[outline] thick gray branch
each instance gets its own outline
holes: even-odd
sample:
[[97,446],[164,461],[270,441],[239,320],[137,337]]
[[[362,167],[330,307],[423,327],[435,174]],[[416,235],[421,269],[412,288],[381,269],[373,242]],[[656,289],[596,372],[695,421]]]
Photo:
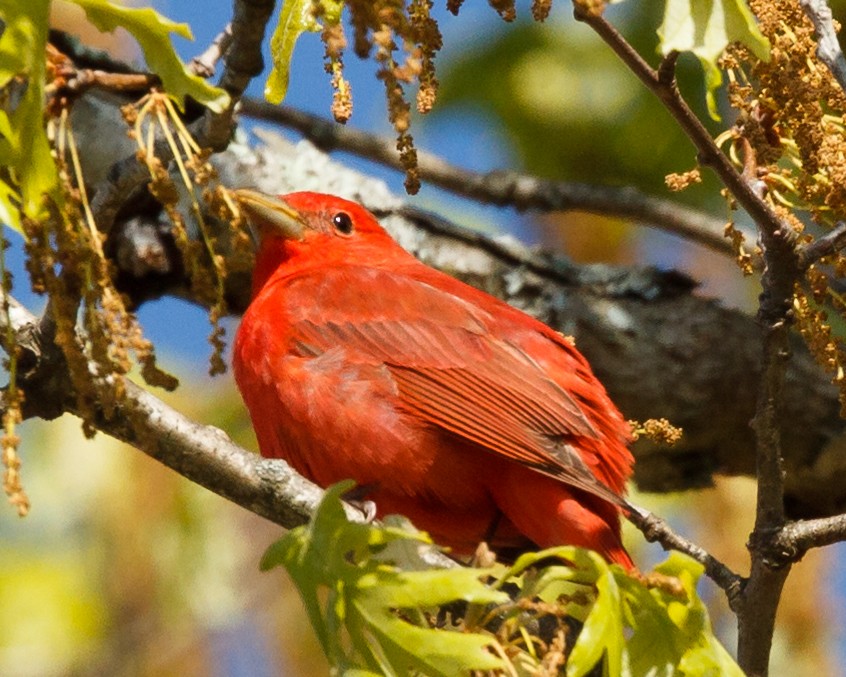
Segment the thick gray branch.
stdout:
[[[714,473],[754,475],[753,440],[750,427],[760,369],[760,332],[753,318],[696,295],[694,283],[679,273],[597,266],[577,266],[549,252],[530,250],[515,242],[485,237],[410,206],[380,182],[343,167],[305,141],[295,145],[278,134],[257,130],[261,143],[249,146],[242,139],[214,158],[222,183],[229,186],[250,186],[277,193],[306,190],[334,193],[359,201],[378,213],[401,244],[424,260],[533,314],[564,333],[575,335],[579,346],[626,416],[638,419],[665,417],[686,430],[682,443],[669,450],[643,440],[636,445],[636,481],[643,490],[664,492],[710,485]],[[788,370],[784,393],[784,420],[794,421],[781,431],[785,453],[787,514],[792,517],[821,517],[846,512],[846,487],[839,479],[846,470],[846,446],[835,388],[813,363],[799,339],[792,338],[795,357]],[[123,289],[139,302],[154,294],[171,293],[186,294],[174,248],[163,242],[157,255],[150,257],[151,239],[170,230],[141,215],[149,224],[139,229],[137,221],[124,221],[110,240],[115,250],[128,252],[121,270]],[[118,119],[84,127],[92,133],[79,135],[94,159],[104,152],[105,139],[123,140]],[[230,280],[226,297],[233,312],[242,311],[249,299],[249,278],[242,276]],[[108,111],[108,107],[90,105],[80,119],[91,120],[94,107]],[[101,133],[110,126],[115,133]]]
[[814,26],[818,41],[817,56],[829,69],[842,89],[846,92],[846,59],[840,46],[834,24],[832,12],[825,0],[800,0],[800,4]]
[[[321,489],[298,475],[284,462],[266,460],[239,447],[222,431],[214,427],[195,423],[125,377],[122,381],[128,395],[113,416],[106,417],[99,411],[95,423],[97,429],[138,448],[189,479],[287,528],[306,523],[323,494]],[[50,418],[65,412],[76,413],[73,389],[59,348],[43,330],[44,325],[18,302],[10,297],[10,317],[21,351],[20,385],[26,394],[30,414]],[[352,519],[361,519],[361,514],[350,508],[348,513]],[[0,312],[0,328],[5,329],[5,318]]]
[[[726,255],[735,256],[732,246],[723,234],[725,222],[705,213],[666,199],[646,194],[633,187],[616,187],[547,180],[513,171],[498,171],[482,174],[457,167],[430,153],[417,151],[420,179],[455,193],[486,203],[513,206],[521,210],[556,211],[577,210],[635,221],[668,232]],[[335,123],[311,114],[286,107],[275,106],[249,98],[243,98],[240,109],[247,115],[295,129],[324,151],[343,150],[404,172],[393,138],[381,137]]]

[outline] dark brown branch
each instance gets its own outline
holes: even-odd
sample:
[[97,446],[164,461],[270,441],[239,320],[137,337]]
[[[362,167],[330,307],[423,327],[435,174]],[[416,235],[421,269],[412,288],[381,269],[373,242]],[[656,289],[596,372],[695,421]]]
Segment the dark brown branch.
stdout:
[[704,566],[706,575],[714,581],[725,592],[730,607],[736,610],[745,580],[701,547],[674,532],[665,520],[648,511],[632,506],[633,510],[626,518],[642,532],[647,541],[660,543],[665,550],[676,550],[689,556]]
[[[743,591],[743,601],[738,612],[738,626],[739,632],[737,654],[738,663],[749,677],[763,677],[768,674],[769,661],[772,645],[777,610],[784,584],[791,567],[776,568],[768,561],[756,555],[752,560],[750,575]],[[754,530],[753,534],[761,533]]]
[[[750,675],[767,676],[777,611],[783,587],[791,568],[790,563],[777,562],[769,557],[774,536],[785,525],[783,460],[781,450],[780,426],[782,419],[783,399],[782,395],[789,348],[787,321],[783,319],[764,326],[763,367],[755,417],[752,423],[756,433],[758,491],[757,491],[755,524],[748,545],[752,560],[749,580],[738,608],[738,663]],[[766,268],[763,281],[765,292],[775,286],[773,268]],[[764,250],[767,267],[772,265],[771,250]],[[764,308],[764,299],[762,294],[762,312]]]
[[[645,225],[665,231],[732,257],[737,255],[723,233],[724,222],[700,211],[660,198],[648,195],[632,187],[615,187],[553,181],[511,171],[498,171],[482,174],[459,168],[430,153],[418,150],[418,169],[422,179],[456,194],[491,204],[513,206],[521,210],[533,209],[545,212],[576,210],[641,222]],[[297,130],[323,150],[343,150],[404,172],[396,150],[396,141],[337,124],[323,118],[287,107],[280,107],[246,97],[240,102],[243,114]]]
[[805,270],[811,265],[823,258],[837,253],[846,247],[846,222],[840,221],[829,232],[810,243],[799,247],[797,251],[798,260],[797,265],[800,270]]
[[767,558],[766,542],[785,524],[783,465],[780,434],[783,417],[783,387],[789,350],[788,313],[799,270],[795,231],[781,219],[763,198],[762,186],[755,176],[755,160],[749,144],[744,144],[744,170],[741,174],[716,144],[707,130],[680,95],[674,76],[675,53],[668,55],[657,71],[652,69],[638,53],[604,17],[600,6],[580,0],[574,0],[575,17],[587,24],[614,50],[627,66],[664,105],[696,147],[701,163],[711,167],[757,225],[764,250],[764,268],[758,316],[763,332],[763,369],[759,383],[755,419],[758,494],[755,526],[749,541],[752,563],[749,581],[737,603],[739,636],[738,657],[740,666],[751,675],[767,675],[776,612],[782,588],[790,569],[789,565],[778,567]]

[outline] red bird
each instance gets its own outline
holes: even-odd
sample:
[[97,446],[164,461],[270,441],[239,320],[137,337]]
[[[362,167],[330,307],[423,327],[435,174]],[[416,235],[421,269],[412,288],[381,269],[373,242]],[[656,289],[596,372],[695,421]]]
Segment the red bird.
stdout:
[[620,539],[620,510],[627,508],[623,496],[633,461],[628,448],[629,428],[580,353],[557,332],[507,304],[419,262],[399,246],[362,206],[337,197],[303,191],[276,198],[241,189],[237,199],[260,233],[251,304],[243,317],[234,345],[234,374],[253,421],[262,455],[287,460],[297,471],[324,487],[352,477],[376,505],[378,514],[403,513],[440,543],[460,553],[470,553],[482,539],[501,549],[569,544],[590,548],[630,570],[634,566]]

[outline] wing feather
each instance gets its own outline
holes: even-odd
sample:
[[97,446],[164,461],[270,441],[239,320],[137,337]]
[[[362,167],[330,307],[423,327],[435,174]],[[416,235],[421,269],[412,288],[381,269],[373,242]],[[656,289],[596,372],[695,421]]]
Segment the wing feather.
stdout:
[[[564,385],[557,383],[520,344],[522,334],[541,331],[540,326],[503,325],[501,312],[497,318],[451,292],[403,275],[367,270],[369,288],[385,292],[352,300],[345,294],[342,303],[323,293],[315,304],[297,305],[291,329],[291,346],[306,358],[341,346],[348,361],[386,366],[396,384],[402,407],[422,420],[468,442],[531,467],[573,486],[620,505],[625,503],[597,477],[579,453],[580,439],[601,449],[604,435],[618,437],[611,443],[626,453],[620,428],[598,430],[599,421],[591,413],[607,403],[585,401],[585,393],[591,394],[591,386],[573,396]],[[560,361],[560,373],[570,374],[585,367],[578,354],[561,341],[556,344],[550,339],[548,354]],[[323,290],[339,284],[340,280],[324,280]],[[400,307],[390,305],[385,299],[402,299]],[[289,303],[296,303],[297,293],[287,296]],[[603,458],[590,460],[602,465]],[[611,472],[615,480],[620,470]],[[617,465],[625,471],[628,464]]]
[[[575,436],[562,429],[545,440],[543,433],[538,433],[510,415],[510,409],[502,407],[502,401],[495,398],[502,392],[490,389],[469,391],[464,388],[475,379],[464,380],[470,371],[463,369],[428,371],[388,366],[400,386],[404,404],[425,419],[449,432],[489,450],[525,464],[543,473],[615,504],[624,505],[625,501],[598,480],[571,444],[564,443],[565,438],[575,442]],[[473,392],[482,394],[482,398],[472,397]]]

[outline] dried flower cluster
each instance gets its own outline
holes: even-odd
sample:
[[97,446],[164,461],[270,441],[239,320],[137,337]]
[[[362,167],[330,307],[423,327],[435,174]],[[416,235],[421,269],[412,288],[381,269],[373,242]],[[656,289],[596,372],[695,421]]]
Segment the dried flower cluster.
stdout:
[[[212,375],[225,372],[226,366],[223,359],[224,331],[219,322],[226,313],[225,282],[228,270],[220,245],[206,221],[204,205],[209,204],[215,209],[214,203],[226,199],[221,191],[206,190],[199,199],[194,188],[206,188],[216,175],[208,160],[210,151],[201,149],[182,122],[170,99],[164,94],[153,92],[135,104],[123,107],[124,116],[138,145],[138,160],[146,164],[151,176],[150,191],[162,205],[172,224],[174,239],[180,250],[191,288],[191,296],[210,308],[209,315],[212,326],[209,341],[213,348],[210,369]],[[177,185],[164,163],[156,156],[155,145],[159,136],[165,139],[171,151],[182,185]],[[232,234],[235,251],[249,249],[249,239],[245,231],[236,229]],[[182,211],[191,211],[199,233],[190,233]]]
[[696,183],[702,183],[701,170],[697,167],[684,173],[674,173],[668,174],[665,178],[665,183],[670,191],[679,192]]
[[[389,119],[397,135],[397,147],[406,174],[405,187],[410,194],[416,193],[420,186],[417,165],[417,153],[410,130],[411,122],[411,107],[406,94],[406,87],[417,84],[416,109],[421,114],[429,113],[435,103],[438,87],[435,69],[435,56],[442,46],[442,38],[437,22],[430,16],[433,0],[348,0],[345,4],[349,11],[353,34],[353,50],[360,59],[372,58],[378,66],[377,77],[384,83]],[[323,23],[322,39],[325,46],[326,71],[331,75],[335,93],[332,106],[333,115],[338,122],[346,122],[352,114],[352,99],[350,83],[343,76],[343,53],[347,46],[347,38],[339,16],[330,18],[320,0],[313,0],[313,15]],[[505,21],[516,19],[515,0],[490,0],[490,4]],[[532,15],[538,21],[546,20],[551,7],[551,0],[533,0]],[[462,0],[448,0],[447,8],[457,15]]]
[[3,296],[2,311],[5,315],[6,331],[2,339],[4,349],[9,356],[6,366],[9,376],[7,385],[3,394],[2,436],[0,440],[2,463],[4,470],[3,487],[10,504],[15,507],[21,517],[26,516],[30,506],[28,497],[22,486],[20,474],[21,461],[17,452],[20,440],[16,432],[16,425],[22,421],[21,409],[23,393],[17,386],[17,375],[18,353],[10,315],[9,295],[12,285],[11,275],[6,269],[5,251],[9,245],[4,236],[0,242],[0,274],[2,278]]
[[631,428],[633,440],[636,441],[641,437],[645,437],[661,445],[672,446],[678,443],[681,439],[683,435],[683,429],[672,425],[668,420],[664,418],[658,419],[649,419],[641,423],[631,420],[629,424]]
[[[766,186],[766,195],[779,217],[793,228],[800,244],[810,242],[846,216],[846,97],[826,66],[817,59],[814,29],[797,0],[750,0],[750,6],[758,18],[761,30],[771,43],[771,60],[762,63],[741,46],[732,46],[721,62],[729,77],[729,101],[739,114],[733,128],[719,138],[718,143],[729,143],[728,153],[749,176]],[[843,336],[831,327],[830,316],[839,315],[838,326],[846,313],[846,305],[837,288],[846,272],[846,259],[839,253],[825,258],[808,269],[796,288],[793,312],[798,328],[819,363],[833,375],[833,379],[841,388],[841,399],[846,413],[846,381],[843,377],[846,355]],[[746,273],[749,265],[738,232],[729,226],[726,232],[738,252],[738,260]],[[807,215],[805,222],[796,216],[802,213]]]
[[746,250],[744,234],[736,228],[733,222],[729,222],[725,224],[724,232],[724,236],[731,241],[736,257],[736,261],[744,276],[751,276],[754,271],[751,254]]
[[[49,106],[48,131],[63,188],[62,202],[50,205],[50,217],[41,221],[25,220],[27,265],[33,289],[50,297],[45,314],[66,360],[76,399],[76,407],[86,435],[94,435],[96,418],[118,416],[125,393],[121,377],[137,365],[146,383],[171,390],[178,385],[177,379],[157,368],[154,348],[114,283],[115,269],[105,250],[106,235],[97,229],[87,196],[79,154],[69,116],[71,101],[56,96]],[[226,312],[223,284],[231,266],[248,267],[252,256],[250,239],[244,229],[227,229],[226,249],[233,252],[228,265],[219,251],[220,245],[205,222],[207,211],[231,223],[234,210],[224,191],[207,187],[214,174],[208,162],[208,152],[199,148],[183,125],[169,97],[154,91],[123,111],[129,133],[138,143],[138,159],[150,170],[150,190],[163,205],[172,222],[174,239],[178,244],[193,296],[208,305],[212,329],[211,374],[225,371],[223,329],[218,322]],[[10,322],[8,335],[2,337],[9,360],[10,383],[5,393],[2,440],[2,461],[5,468],[4,490],[21,515],[26,513],[29,503],[21,486],[15,426],[21,419],[21,396],[15,384],[17,350]],[[182,186],[177,184],[155,152],[162,139],[168,143]],[[198,233],[189,233],[183,213],[192,212]],[[5,290],[10,291],[11,283],[0,255],[0,272]]]
[[[56,328],[56,342],[63,350],[77,395],[77,406],[86,434],[94,435],[93,421],[98,410],[106,417],[113,417],[124,394],[120,380],[112,375],[127,373],[137,360],[148,383],[171,389],[176,387],[177,379],[157,369],[153,344],[144,337],[135,315],[128,310],[125,301],[112,282],[112,266],[104,252],[104,236],[96,228],[85,191],[78,152],[69,120],[68,108],[60,108],[59,118],[50,121],[49,130],[65,191],[64,204],[54,206],[52,218],[39,222],[26,222],[28,259],[27,264],[34,290],[49,294],[48,312]],[[77,320],[81,309],[82,341]]]

